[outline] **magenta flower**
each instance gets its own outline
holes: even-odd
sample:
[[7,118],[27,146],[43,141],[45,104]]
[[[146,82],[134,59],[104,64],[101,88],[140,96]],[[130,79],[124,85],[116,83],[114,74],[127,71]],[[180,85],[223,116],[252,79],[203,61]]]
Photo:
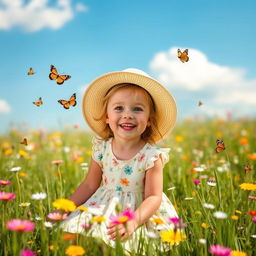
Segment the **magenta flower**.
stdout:
[[10,181],[0,180],[0,185],[10,185],[12,183]]
[[252,221],[256,223],[256,217],[254,217],[253,216]]
[[192,181],[194,182],[193,183],[196,185],[200,184],[201,183],[200,180],[196,179]]
[[172,217],[174,218],[169,218],[170,222],[173,222],[171,223],[176,224],[180,222],[180,219],[177,217]]
[[54,165],[58,165],[63,163],[63,160],[53,160],[51,163]]
[[35,227],[35,226],[34,222],[27,220],[14,219],[7,222],[7,229],[14,231],[19,231],[24,232],[33,231]]
[[15,194],[13,193],[4,192],[0,192],[0,200],[8,200],[15,199]]
[[131,220],[135,218],[135,213],[128,208],[126,210],[122,212],[118,215],[116,216],[112,215],[110,216],[111,224],[121,224],[126,223]]
[[229,248],[224,247],[220,245],[211,245],[209,251],[212,254],[219,256],[231,256],[231,254],[232,250]]
[[29,250],[23,250],[22,252],[21,250],[20,256],[34,256],[37,255],[33,252]]

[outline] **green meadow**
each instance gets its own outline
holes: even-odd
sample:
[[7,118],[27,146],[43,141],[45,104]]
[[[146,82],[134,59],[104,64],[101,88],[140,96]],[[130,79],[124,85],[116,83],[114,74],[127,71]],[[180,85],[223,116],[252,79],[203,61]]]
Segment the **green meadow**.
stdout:
[[[128,255],[165,255],[211,255],[209,249],[211,245],[221,245],[234,251],[229,255],[256,255],[256,181],[255,177],[256,159],[256,120],[242,119],[230,121],[213,119],[208,121],[194,120],[186,120],[176,126],[171,135],[159,144],[162,147],[170,147],[170,161],[164,166],[164,191],[177,210],[180,217],[186,225],[185,231],[186,239],[174,247],[167,243],[166,251],[162,252],[157,249],[160,240],[149,236],[146,241],[142,236],[138,247]],[[10,199],[0,199],[0,255],[7,256],[13,256],[20,255],[21,251],[26,249],[33,251],[35,255],[66,255],[68,246],[75,245],[82,247],[85,255],[125,255],[118,241],[116,248],[110,248],[101,241],[85,235],[67,236],[58,228],[59,223],[55,223],[51,226],[45,217],[54,209],[52,203],[58,198],[68,198],[77,186],[83,179],[87,171],[86,163],[89,163],[91,155],[91,144],[92,134],[85,132],[82,128],[71,126],[61,131],[27,130],[22,131],[11,129],[4,135],[0,135],[0,181],[11,181],[10,185],[0,184],[1,193],[5,192],[14,193],[16,198]],[[31,220],[35,225],[35,229],[27,232],[8,230],[7,222],[14,219]],[[225,149],[216,154],[216,139],[223,140]],[[47,194],[44,199],[34,199],[30,196],[40,192]],[[25,137],[29,141],[27,146],[20,143]],[[63,160],[58,164],[51,161]]]

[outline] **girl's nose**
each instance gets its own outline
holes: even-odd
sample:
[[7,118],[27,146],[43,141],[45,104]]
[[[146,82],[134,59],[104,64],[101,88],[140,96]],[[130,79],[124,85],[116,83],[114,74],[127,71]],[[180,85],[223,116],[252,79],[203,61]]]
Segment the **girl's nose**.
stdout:
[[129,118],[129,119],[133,117],[132,112],[129,110],[127,110],[123,112],[123,118]]

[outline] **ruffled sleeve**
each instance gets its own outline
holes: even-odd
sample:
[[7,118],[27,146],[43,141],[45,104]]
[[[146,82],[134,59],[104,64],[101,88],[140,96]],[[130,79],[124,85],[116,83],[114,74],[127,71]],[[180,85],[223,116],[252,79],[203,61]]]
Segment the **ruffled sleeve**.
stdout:
[[169,161],[169,156],[170,148],[166,148],[152,147],[149,151],[148,153],[147,151],[147,156],[145,164],[145,170],[147,170],[153,167],[156,160],[161,159],[163,166]]
[[104,154],[106,147],[106,142],[105,140],[94,137],[92,140],[92,145],[93,143],[92,150],[92,156],[93,160],[95,160],[99,165],[101,167],[103,166],[102,162]]

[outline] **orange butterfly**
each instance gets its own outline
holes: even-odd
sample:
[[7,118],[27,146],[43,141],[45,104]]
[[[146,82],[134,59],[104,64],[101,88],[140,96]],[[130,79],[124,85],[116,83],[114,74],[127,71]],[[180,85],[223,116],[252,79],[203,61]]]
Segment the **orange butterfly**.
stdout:
[[64,83],[64,81],[65,81],[71,78],[71,76],[69,75],[59,75],[57,70],[52,64],[50,68],[51,73],[49,74],[49,78],[52,80],[56,80],[56,83],[60,85]]
[[69,102],[68,100],[58,100],[58,101],[65,109],[69,109],[70,106],[74,106],[72,107],[76,106],[77,102],[76,101],[76,93],[74,93],[70,98]]
[[43,104],[42,98],[40,96],[38,100],[38,101],[32,103],[34,104],[39,107],[39,106]]
[[34,75],[35,73],[31,67],[27,73],[27,75]]
[[177,55],[180,60],[180,61],[184,63],[184,62],[188,62],[189,60],[188,53],[188,49],[185,49],[182,53],[180,49],[177,50],[178,55]]
[[203,105],[203,104],[200,100],[197,105],[199,106],[199,107]]
[[225,150],[225,146],[223,140],[221,140],[217,139],[216,142],[216,146],[217,144],[216,150],[215,148],[216,153],[219,153]]
[[246,174],[250,172],[251,170],[251,166],[249,164],[245,164],[244,167],[245,172]]
[[24,138],[23,141],[20,142],[20,144],[22,144],[26,146],[28,145],[28,143],[27,138]]

